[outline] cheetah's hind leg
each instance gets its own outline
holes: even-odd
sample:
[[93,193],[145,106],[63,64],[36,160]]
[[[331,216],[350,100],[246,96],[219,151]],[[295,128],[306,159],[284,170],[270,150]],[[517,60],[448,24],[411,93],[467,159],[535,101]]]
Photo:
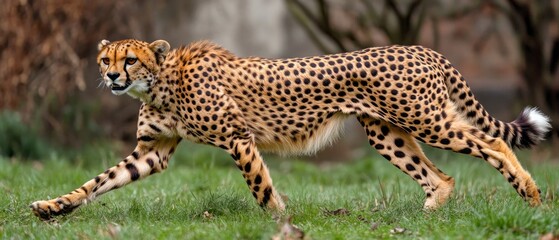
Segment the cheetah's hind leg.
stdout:
[[[468,154],[485,160],[502,174],[522,198],[532,206],[537,206],[541,204],[540,191],[529,173],[521,166],[514,153],[506,143],[501,138],[495,138],[472,126],[457,119],[449,119],[446,129],[438,133],[441,137],[439,141],[427,141],[427,139],[422,139],[428,144],[432,146],[444,149],[450,149],[456,152],[461,153]],[[432,129],[428,129],[434,132],[436,132]]]
[[424,209],[436,209],[446,202],[452,193],[454,186],[454,179],[441,171],[426,157],[421,148],[412,136],[400,128],[382,120],[366,116],[359,116],[358,120],[365,129],[367,134],[370,145],[374,147],[379,153],[394,165],[416,181],[423,189],[426,195],[426,199],[424,205]]

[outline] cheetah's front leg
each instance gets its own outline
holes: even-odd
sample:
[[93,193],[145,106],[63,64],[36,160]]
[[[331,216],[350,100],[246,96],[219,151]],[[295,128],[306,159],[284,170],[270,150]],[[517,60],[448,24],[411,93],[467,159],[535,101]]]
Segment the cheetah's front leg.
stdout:
[[137,146],[133,153],[115,166],[110,168],[84,184],[80,187],[65,195],[49,200],[33,202],[30,206],[34,214],[43,220],[49,220],[54,216],[69,213],[83,204],[93,200],[96,197],[111,190],[122,187],[127,184],[163,170],[167,167],[167,163],[176,146],[180,140],[174,139],[170,139],[166,141],[161,141],[153,146],[157,146],[153,150],[141,144]]
[[285,208],[285,206],[279,194],[278,194],[273,186],[269,171],[256,147],[256,146],[251,136],[246,138],[234,138],[230,148],[228,151],[234,159],[237,166],[243,172],[243,176],[253,195],[256,199],[259,205],[273,211],[275,214],[283,212]]

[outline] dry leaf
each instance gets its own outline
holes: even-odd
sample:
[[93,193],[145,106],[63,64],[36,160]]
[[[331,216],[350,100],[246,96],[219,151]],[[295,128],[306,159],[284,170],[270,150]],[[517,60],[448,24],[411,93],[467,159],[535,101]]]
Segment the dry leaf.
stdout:
[[305,233],[299,228],[291,223],[293,217],[289,216],[283,223],[279,229],[279,233],[275,234],[272,238],[274,240],[300,240],[305,238]]
[[550,232],[550,233],[545,234],[541,236],[540,236],[539,240],[559,240],[559,235],[554,235],[554,234]]
[[51,225],[51,226],[60,227],[60,224],[58,220],[54,218],[51,218],[47,220],[42,220],[45,222]]
[[377,230],[380,224],[377,222],[372,222],[370,226],[370,230],[373,231]]
[[371,212],[377,212],[381,210],[385,209],[385,205],[380,203],[379,203],[377,199],[375,199],[375,203],[373,209],[372,207]]
[[209,220],[213,218],[213,215],[207,211],[204,211],[203,215],[204,219],[205,219]]
[[369,221],[364,217],[362,215],[358,215],[357,218],[359,220],[366,223],[367,222]]
[[405,232],[407,230],[404,228],[397,227],[395,228],[390,230],[390,233],[393,234],[400,234]]
[[350,211],[344,208],[342,208],[338,209],[329,211],[331,210],[326,210],[323,212],[327,215],[349,215],[350,213]]

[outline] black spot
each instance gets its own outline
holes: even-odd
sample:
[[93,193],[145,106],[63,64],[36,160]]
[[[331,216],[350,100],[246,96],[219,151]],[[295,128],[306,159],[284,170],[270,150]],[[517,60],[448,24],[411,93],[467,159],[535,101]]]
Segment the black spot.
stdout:
[[513,175],[510,175],[508,179],[507,179],[509,183],[511,183],[517,178]]
[[449,130],[448,135],[449,138],[453,138],[455,135],[456,134],[452,131],[450,131]]
[[360,73],[360,77],[362,78],[366,78],[367,74],[366,72],[362,70]]
[[484,118],[480,118],[475,122],[479,125],[480,125],[484,123]]
[[401,158],[405,157],[405,153],[401,151],[395,151],[394,154],[396,157]]
[[459,153],[467,154],[471,154],[472,152],[473,151],[469,148],[465,148],[461,150],[460,149]]
[[402,147],[404,146],[404,142],[403,139],[399,138],[396,138],[395,141],[395,145],[398,147]]
[[139,179],[140,175],[138,171],[138,170],[134,164],[130,163],[125,165],[126,168],[129,172],[131,176],[131,180],[134,181],[138,179]]
[[388,135],[389,131],[389,128],[386,126],[382,126],[381,129],[382,134],[384,135]]
[[250,172],[251,170],[251,162],[247,162],[244,167],[244,171],[246,172]]
[[109,178],[112,179],[114,179],[116,175],[114,172],[110,172],[109,174]]
[[157,132],[161,132],[161,129],[156,126],[155,125],[150,123],[149,126],[151,128],[155,131]]
[[137,160],[139,157],[139,153],[135,151],[130,155],[134,156],[132,157]]
[[[483,159],[487,160],[489,157],[488,155],[482,152],[479,153],[481,154]],[[478,147],[479,149],[479,146]]]
[[386,159],[390,161],[391,159],[390,155],[387,155],[383,154],[382,156]]
[[413,155],[412,160],[415,164],[419,164],[420,162],[420,158],[418,156],[414,156]]
[[267,206],[268,200],[269,202],[271,196],[272,190],[270,187],[268,187],[264,189],[264,196],[262,200],[262,203],[261,204],[265,206],[266,204]]
[[254,180],[255,185],[256,184],[260,184],[262,181],[262,179],[260,175],[257,175]]
[[411,164],[407,164],[405,165],[407,170],[410,171],[415,171],[415,167]]
[[[231,154],[232,158],[236,161],[238,161],[239,160],[241,156],[240,153],[233,153],[235,154]],[[226,149],[228,149],[227,147]]]
[[151,168],[155,167],[154,166],[154,162],[153,159],[149,158],[148,157],[146,161],[150,167]]
[[246,148],[245,153],[246,155],[250,155],[251,153],[251,148],[249,147],[250,148]]

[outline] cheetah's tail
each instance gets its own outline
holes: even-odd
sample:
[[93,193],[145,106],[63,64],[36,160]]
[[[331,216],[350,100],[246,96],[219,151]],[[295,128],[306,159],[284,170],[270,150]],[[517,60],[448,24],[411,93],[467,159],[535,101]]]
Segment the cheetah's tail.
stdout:
[[539,142],[543,140],[548,131],[550,130],[551,126],[549,117],[543,114],[541,111],[534,107],[526,107],[518,117],[514,121],[508,124],[515,126],[514,131],[517,136],[510,138],[510,142],[506,142],[512,147],[523,148],[528,148],[539,143]]
[[445,58],[446,63],[445,66],[446,83],[451,100],[456,104],[457,109],[465,118],[470,123],[486,133],[494,137],[503,139],[511,148],[529,148],[541,142],[551,127],[550,119],[535,107],[526,107],[518,117],[513,121],[509,123],[498,120],[489,115],[480,103],[475,98],[473,94],[461,75]]

